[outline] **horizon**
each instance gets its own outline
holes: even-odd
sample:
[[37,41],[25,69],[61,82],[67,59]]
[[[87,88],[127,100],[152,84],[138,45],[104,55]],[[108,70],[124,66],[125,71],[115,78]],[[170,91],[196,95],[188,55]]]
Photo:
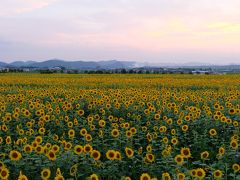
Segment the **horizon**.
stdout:
[[0,12],[0,61],[10,63],[16,61],[28,61],[35,60],[39,62],[56,58],[61,60],[74,61],[100,61],[104,60],[135,61],[139,63],[147,62],[160,64],[165,63],[176,64],[193,63],[214,64],[218,65],[225,64],[239,64],[240,60],[240,22],[239,18],[240,14],[238,7],[240,7],[240,1],[234,0],[223,0],[220,2],[216,0],[209,1],[205,0],[201,1],[173,0],[171,2],[166,0],[135,0],[131,1],[119,0],[111,2],[104,0],[91,1],[87,0],[10,0],[1,3]]
[[116,59],[100,60],[70,60],[54,58],[53,59],[39,60],[19,60],[7,62],[5,62],[1,60],[0,61],[1,62],[9,64],[18,62],[27,63],[33,62],[34,63],[40,63],[50,61],[54,61],[73,62],[106,62],[110,61],[127,62],[133,62],[137,67],[152,66],[156,66],[154,67],[161,66],[197,66],[227,66],[236,65],[240,65],[240,62],[234,63],[228,63],[230,62],[222,63],[208,63],[191,61],[185,62],[176,63],[168,62],[146,62],[148,61],[142,62],[131,60],[120,60]]

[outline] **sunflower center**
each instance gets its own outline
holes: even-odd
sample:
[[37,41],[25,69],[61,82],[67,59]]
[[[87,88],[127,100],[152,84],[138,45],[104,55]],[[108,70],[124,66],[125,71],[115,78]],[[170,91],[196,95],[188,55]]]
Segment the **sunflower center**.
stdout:
[[47,177],[48,176],[48,172],[46,171],[44,171],[43,174],[44,177]]
[[17,158],[18,156],[18,154],[14,152],[12,155],[13,158]]

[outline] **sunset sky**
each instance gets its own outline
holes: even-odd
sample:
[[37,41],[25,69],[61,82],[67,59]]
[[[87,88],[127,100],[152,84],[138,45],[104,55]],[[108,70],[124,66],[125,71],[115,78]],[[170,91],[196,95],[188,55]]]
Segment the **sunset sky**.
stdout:
[[0,6],[0,61],[11,62],[17,60],[35,60],[40,61],[55,58],[70,60],[108,60],[112,59],[123,60],[132,60],[142,62],[165,63],[175,63],[196,62],[225,64],[230,63],[240,63],[240,0],[2,0]]

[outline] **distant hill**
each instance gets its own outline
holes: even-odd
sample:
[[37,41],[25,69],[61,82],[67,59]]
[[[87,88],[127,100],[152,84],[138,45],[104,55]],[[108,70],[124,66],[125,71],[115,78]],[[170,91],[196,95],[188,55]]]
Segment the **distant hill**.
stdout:
[[35,63],[37,62],[35,61],[16,61],[8,64],[15,67],[21,67],[30,66]]
[[69,62],[61,60],[47,60],[49,61],[39,62],[31,64],[32,67],[41,68],[50,68],[59,67],[63,67],[67,69],[96,69],[98,65],[96,62],[89,62],[79,61]]
[[119,61],[115,60],[103,61],[68,61],[56,59],[52,59],[54,60],[49,60],[41,62],[33,61],[17,61],[10,63],[6,63],[0,62],[0,67],[11,67],[19,68],[26,67],[24,68],[30,67],[28,68],[46,69],[44,68],[49,69],[59,67],[67,69],[86,70],[108,69],[126,68],[130,68],[134,67],[135,62],[131,61]]
[[144,63],[140,63],[132,61],[121,61],[117,60],[99,61],[69,61],[57,59],[53,59],[51,60],[47,60],[42,62],[34,61],[17,61],[10,63],[8,63],[0,62],[0,68],[20,68],[43,69],[60,69],[58,68],[69,70],[102,70],[123,69],[121,68],[128,69],[141,68],[145,69],[158,68],[165,68],[170,69],[174,68],[195,69],[201,70],[204,69],[210,69],[214,71],[221,72],[221,71],[232,72],[239,72],[240,70],[240,65],[234,64],[222,65],[218,65],[202,63],[198,63],[194,62],[190,63],[183,63],[179,64],[171,63],[154,63],[148,62]]
[[9,64],[3,62],[0,62],[0,67],[5,67]]

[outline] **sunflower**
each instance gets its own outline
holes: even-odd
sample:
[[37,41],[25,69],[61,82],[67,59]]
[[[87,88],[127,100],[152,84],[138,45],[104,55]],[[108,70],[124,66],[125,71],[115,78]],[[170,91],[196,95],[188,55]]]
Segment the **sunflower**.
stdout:
[[220,120],[220,121],[224,123],[224,121],[225,123],[227,118],[225,116],[222,116]]
[[51,143],[46,143],[45,145],[45,149],[50,149],[52,147]]
[[54,178],[54,180],[65,180],[65,178],[61,175],[56,175]]
[[167,172],[166,172],[162,174],[162,180],[171,180],[170,174]]
[[216,114],[214,116],[214,120],[219,120],[220,116]]
[[223,174],[221,170],[215,170],[213,173],[215,179],[221,179],[223,175]]
[[24,146],[24,152],[27,153],[31,153],[33,148],[32,147],[31,145],[27,144]]
[[74,153],[78,155],[80,155],[83,151],[83,146],[79,145],[76,145],[74,148]]
[[75,131],[72,129],[71,128],[68,132],[69,139],[70,137],[71,139],[74,138],[75,134]]
[[182,119],[178,119],[177,122],[178,125],[181,125],[183,123]]
[[130,131],[133,133],[131,134],[136,134],[137,132],[137,131],[135,127],[131,127],[133,128],[130,128]]
[[196,177],[196,173],[197,173],[196,169],[192,169],[191,171],[190,169],[190,176],[195,177]]
[[239,122],[237,121],[233,121],[233,125],[236,127],[240,126],[239,125]]
[[24,130],[22,129],[21,128],[18,132],[20,136],[23,135],[24,135]]
[[236,113],[236,110],[234,108],[230,108],[232,109],[229,109],[229,114],[231,114],[232,115]]
[[55,153],[59,152],[60,148],[58,145],[54,144],[51,148],[51,150],[55,152]]
[[60,168],[57,168],[56,173],[56,175],[62,175]]
[[93,115],[92,117],[91,115],[87,117],[87,119],[88,123],[92,124],[93,120],[94,120]]
[[183,125],[181,128],[183,132],[185,132],[189,129],[188,125]]
[[130,148],[126,147],[125,150],[126,155],[129,159],[130,158],[134,155],[134,151]]
[[84,128],[83,127],[80,131],[80,135],[85,136],[87,134],[87,130]]
[[115,158],[116,153],[115,152],[114,150],[108,150],[106,154],[107,159],[112,160],[116,159]]
[[149,153],[147,154],[146,155],[146,160],[151,163],[155,160],[155,158],[153,154]]
[[5,167],[1,169],[0,174],[0,178],[4,180],[7,179],[8,179],[9,175],[9,170]]
[[153,139],[157,139],[158,137],[158,135],[155,131],[152,135]]
[[189,120],[191,119],[189,115],[187,115],[187,117],[186,115],[184,119],[187,121],[191,121]]
[[185,178],[185,174],[183,173],[178,173],[177,176],[177,180],[184,180]]
[[171,125],[173,120],[170,118],[167,120],[167,122],[170,126]]
[[171,132],[172,135],[175,135],[176,133],[176,129],[172,129]]
[[159,127],[155,125],[153,128],[153,129],[155,132],[159,130]]
[[48,180],[50,178],[51,174],[51,172],[49,168],[44,168],[41,172],[41,178],[44,180]]
[[145,126],[142,126],[142,131],[145,132],[149,129]]
[[216,136],[217,135],[217,131],[215,129],[211,129],[210,128],[209,133],[211,136]]
[[77,164],[73,165],[70,169],[70,174],[71,176],[75,176],[77,172]]
[[131,134],[133,133],[129,130],[126,131],[126,136],[127,138],[131,138],[133,134]]
[[229,118],[226,120],[227,124],[232,124],[232,120]]
[[32,144],[33,149],[35,149],[37,147],[38,143],[35,141],[33,141]]
[[73,122],[68,122],[67,124],[68,128],[73,128]]
[[235,162],[232,166],[232,170],[233,169],[235,173],[239,171],[240,171],[240,165],[236,163]]
[[169,138],[165,137],[161,140],[166,144],[167,144],[169,140],[167,139]]
[[55,161],[56,159],[56,155],[54,151],[50,150],[47,154],[48,159],[52,161]]
[[91,176],[90,174],[89,180],[99,180],[98,175],[96,174],[92,174]]
[[53,139],[54,141],[58,141],[59,140],[59,136],[56,134],[54,134]]
[[225,148],[224,147],[220,147],[219,149],[219,153],[220,155],[224,155],[225,153]]
[[121,153],[119,151],[115,151],[116,154],[115,157],[116,155],[115,159],[117,160],[121,160],[122,158]]
[[49,115],[45,115],[44,117],[44,121],[49,122],[50,120],[50,116]]
[[181,154],[184,158],[188,158],[192,156],[191,155],[190,148],[181,148]]
[[147,152],[151,153],[152,151],[152,146],[150,145],[149,144],[146,148]]
[[237,134],[233,134],[235,135],[231,136],[231,140],[238,140],[238,135]]
[[44,152],[44,148],[40,145],[38,145],[35,149],[36,152],[40,154]]
[[170,155],[171,153],[171,151],[167,149],[164,149],[161,153],[163,157],[166,157]]
[[159,131],[162,133],[166,132],[167,128],[166,126],[160,126]]
[[130,125],[129,123],[124,123],[124,128],[127,129],[131,126]]
[[101,156],[101,153],[99,151],[95,150],[94,149],[91,153],[91,157],[95,160],[99,160]]
[[108,116],[109,121],[112,121],[114,117],[111,115]]
[[105,120],[100,120],[98,123],[101,128],[105,127],[106,123]]
[[17,161],[21,159],[22,157],[21,153],[19,151],[13,150],[11,151],[10,152],[9,156],[12,161]]
[[174,159],[175,161],[178,165],[182,165],[184,162],[184,157],[181,155],[176,155]]
[[100,138],[103,138],[104,134],[103,130],[99,130],[98,135]]
[[70,150],[72,147],[72,143],[71,142],[67,142],[64,147],[65,150]]
[[209,152],[207,151],[205,151],[201,153],[201,159],[207,159],[209,156]]
[[83,116],[84,114],[84,110],[80,109],[82,110],[78,110],[77,113],[79,116]]
[[6,140],[6,144],[8,144],[8,145],[12,143],[11,136],[7,136],[5,140]]
[[28,180],[27,176],[22,174],[22,171],[20,171],[20,173],[18,177],[18,180]]
[[238,148],[238,141],[234,139],[232,141],[231,139],[230,145],[233,150],[237,150]]
[[118,129],[114,129],[111,131],[111,135],[116,138],[116,137],[120,136],[118,135],[120,134]]
[[154,115],[154,119],[157,120],[161,119],[160,118],[160,113],[159,115],[158,113]]
[[75,117],[74,121],[74,125],[77,126],[79,122],[78,121]]
[[86,134],[85,137],[86,141],[88,142],[92,141],[92,137],[91,134]]
[[45,132],[45,128],[41,127],[41,129],[40,127],[38,131],[39,133],[39,134],[43,135]]
[[174,138],[171,139],[171,143],[174,145],[176,145],[178,143],[178,139],[174,137]]
[[144,173],[140,176],[140,180],[151,180],[151,178],[149,174],[148,173]]
[[83,148],[84,152],[86,153],[90,153],[93,149],[91,145],[90,144],[86,144]]
[[5,165],[1,160],[0,163],[0,172],[1,170],[1,169],[5,167]]
[[150,110],[149,109],[145,109],[144,112],[145,115],[149,115],[150,114]]
[[196,177],[200,179],[204,179],[205,175],[206,175],[205,171],[201,168],[197,168],[196,171]]

